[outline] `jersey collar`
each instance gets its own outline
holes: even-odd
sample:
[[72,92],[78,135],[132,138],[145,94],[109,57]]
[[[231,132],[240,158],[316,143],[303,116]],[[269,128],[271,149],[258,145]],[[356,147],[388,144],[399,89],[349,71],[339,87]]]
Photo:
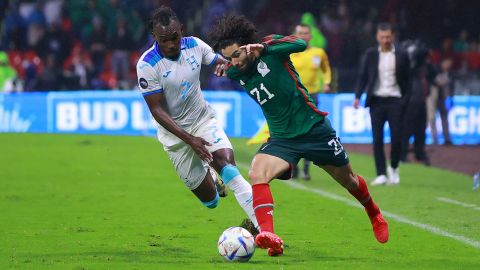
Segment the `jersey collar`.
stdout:
[[183,43],[183,39],[182,41],[181,48],[180,52],[177,57],[173,58],[168,57],[163,55],[159,47],[157,42],[156,41],[154,42],[155,46],[155,49],[157,53],[162,57],[160,58],[165,58],[172,61],[176,61],[180,58],[181,52],[181,50],[183,50],[185,45]]
[[155,50],[163,59],[164,57],[164,56],[161,51],[159,47],[157,42],[156,41],[154,42]]

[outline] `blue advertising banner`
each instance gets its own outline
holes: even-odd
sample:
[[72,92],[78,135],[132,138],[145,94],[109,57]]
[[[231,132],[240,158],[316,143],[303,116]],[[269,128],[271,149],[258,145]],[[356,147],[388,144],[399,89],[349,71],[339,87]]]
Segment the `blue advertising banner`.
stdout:
[[[57,92],[0,94],[0,132],[37,132],[60,133],[102,134],[131,135],[156,135],[156,125],[141,94],[136,91],[81,91],[77,92]],[[205,91],[204,96],[216,113],[219,121],[224,127],[229,136],[242,137],[247,137],[256,132],[258,126],[262,124],[264,120],[261,110],[246,94],[232,91]]]
[[[130,135],[154,135],[156,131],[156,125],[151,116],[141,94],[135,91],[81,91],[77,92],[57,92],[0,94],[0,132],[68,133]],[[216,112],[218,120],[224,127],[228,135],[234,137],[252,137],[265,122],[259,106],[243,92],[227,91],[204,91],[205,98]],[[352,106],[353,94],[325,94],[320,96],[320,109],[329,112],[329,118],[344,143],[371,143],[371,126],[368,108],[360,108],[356,110]],[[455,144],[480,144],[480,96],[455,96],[454,101],[455,106],[449,111],[449,124],[451,136]],[[442,142],[440,118],[437,116],[437,128],[439,135],[439,141]],[[385,141],[389,141],[388,125],[385,125]],[[427,143],[432,142],[430,132],[427,128]]]
[[[370,116],[368,108],[362,107],[355,109],[352,105],[354,98],[354,94],[339,94],[335,95],[329,94],[324,94],[319,98],[320,102],[319,107],[323,110],[329,112],[329,117],[342,142],[349,143],[371,143],[372,141]],[[453,100],[454,104],[448,115],[450,135],[454,144],[480,144],[480,96],[455,96]],[[440,117],[437,113],[435,125],[437,130],[439,143],[443,143],[443,137]],[[390,134],[388,124],[386,124],[384,130],[384,136],[385,142],[390,142]],[[426,142],[430,144],[433,142],[429,125],[427,125],[426,136]],[[360,104],[364,104],[365,95],[363,95]]]

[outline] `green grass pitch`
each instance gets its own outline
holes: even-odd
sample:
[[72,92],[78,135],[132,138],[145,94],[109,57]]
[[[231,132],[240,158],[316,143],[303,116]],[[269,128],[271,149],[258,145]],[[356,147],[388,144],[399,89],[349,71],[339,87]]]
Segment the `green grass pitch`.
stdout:
[[[275,215],[277,233],[282,236],[287,246],[284,257],[269,258],[264,250],[258,249],[250,262],[244,264],[224,262],[217,252],[216,242],[222,231],[227,227],[239,224],[244,217],[232,194],[221,201],[218,209],[208,210],[187,190],[177,176],[162,148],[153,137],[144,137],[18,134],[0,134],[0,269],[448,269],[480,269],[480,193],[471,190],[471,177],[435,168],[428,168],[417,165],[401,166],[401,186],[370,188],[373,197],[387,214],[390,227],[390,241],[385,245],[378,244],[374,239],[368,219],[362,210],[356,207],[348,193],[317,168],[312,168],[313,181],[297,181],[292,184],[276,180],[271,184],[276,204]],[[248,147],[243,139],[233,139],[236,157],[244,175],[257,146]],[[349,154],[355,171],[370,179],[374,176],[373,158],[363,155]],[[446,201],[463,202],[463,206]]]

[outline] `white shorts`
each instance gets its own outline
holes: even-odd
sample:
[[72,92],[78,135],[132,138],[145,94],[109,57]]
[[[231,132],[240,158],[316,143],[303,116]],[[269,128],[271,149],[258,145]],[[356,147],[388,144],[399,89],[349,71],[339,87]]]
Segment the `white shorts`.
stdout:
[[[190,190],[196,189],[201,183],[205,177],[209,167],[208,163],[200,159],[198,156],[190,146],[172,134],[168,134],[164,132],[158,132],[157,135],[158,140],[162,143],[179,176]],[[212,153],[220,149],[233,149],[231,144],[223,129],[215,118],[210,118],[196,130],[191,133],[193,136],[200,137],[213,145],[205,147]]]

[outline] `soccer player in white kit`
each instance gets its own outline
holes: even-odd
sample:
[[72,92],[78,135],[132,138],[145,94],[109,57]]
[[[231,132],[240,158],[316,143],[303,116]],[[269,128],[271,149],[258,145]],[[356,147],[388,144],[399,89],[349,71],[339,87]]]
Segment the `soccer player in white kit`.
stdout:
[[182,37],[182,26],[174,12],[168,7],[163,6],[154,11],[148,25],[155,42],[140,58],[137,64],[137,74],[139,86],[151,113],[158,124],[157,136],[175,167],[177,173],[187,186],[207,208],[215,208],[219,202],[219,195],[214,183],[216,175],[210,171],[212,167],[216,170],[226,184],[233,192],[239,204],[247,214],[255,227],[259,228],[252,206],[252,188],[240,173],[235,164],[232,146],[223,129],[215,118],[214,112],[206,102],[201,91],[199,77],[202,64],[207,65],[219,65],[227,63],[224,59],[213,51],[211,47],[201,40],[195,37]]

